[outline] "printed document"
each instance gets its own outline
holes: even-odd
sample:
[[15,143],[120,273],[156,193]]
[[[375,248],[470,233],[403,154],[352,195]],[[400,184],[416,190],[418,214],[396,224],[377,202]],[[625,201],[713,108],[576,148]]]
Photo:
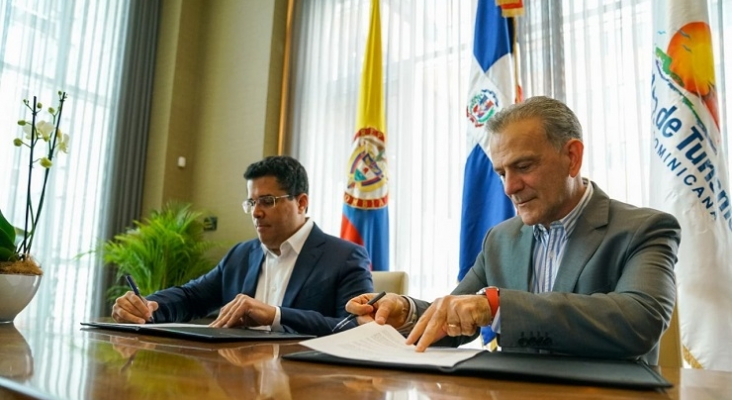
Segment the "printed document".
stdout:
[[352,329],[328,336],[302,341],[301,344],[314,350],[334,356],[351,359],[401,364],[432,365],[442,367],[453,367],[458,363],[486,350],[454,348],[431,347],[422,353],[417,352],[414,345],[405,345],[406,340],[396,329],[389,325],[380,325],[372,322]]
[[[95,322],[94,324],[99,327],[122,328],[158,329],[171,328],[201,328],[199,329],[207,328],[214,329],[205,324],[183,323],[159,323],[145,324],[123,323],[101,322]],[[267,331],[271,330],[269,326],[259,326],[257,327],[247,327],[248,330],[258,330]],[[219,329],[225,329],[224,327]]]

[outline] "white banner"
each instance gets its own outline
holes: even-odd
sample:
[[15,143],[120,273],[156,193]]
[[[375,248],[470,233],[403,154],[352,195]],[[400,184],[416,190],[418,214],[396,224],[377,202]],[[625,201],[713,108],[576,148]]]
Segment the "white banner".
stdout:
[[684,358],[692,367],[732,371],[732,235],[732,202],[726,161],[720,135],[711,37],[705,0],[654,1],[654,55],[652,82],[652,152],[650,164],[650,206],[674,214],[682,227],[681,243],[676,271],[678,287],[678,306]]

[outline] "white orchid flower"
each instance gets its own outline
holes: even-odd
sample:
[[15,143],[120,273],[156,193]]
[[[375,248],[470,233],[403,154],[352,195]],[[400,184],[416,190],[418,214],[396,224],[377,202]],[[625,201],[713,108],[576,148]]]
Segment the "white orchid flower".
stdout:
[[55,128],[54,125],[48,122],[42,120],[42,121],[38,122],[36,128],[36,130],[41,138],[45,141],[47,142],[50,140],[51,136]]
[[31,124],[30,122],[26,122],[26,123],[22,125],[22,129],[25,134],[25,138],[29,140],[32,139],[32,133]]
[[[48,122],[41,120],[36,123],[36,136],[43,139],[45,141],[49,140],[54,129],[54,125]],[[32,123],[27,123],[23,126],[23,130],[26,134],[26,139],[32,139]]]
[[[68,134],[62,134],[64,135],[59,135],[60,141],[59,139],[58,145],[58,149],[63,152],[68,154],[69,141],[70,139]],[[60,133],[60,129],[58,132]]]

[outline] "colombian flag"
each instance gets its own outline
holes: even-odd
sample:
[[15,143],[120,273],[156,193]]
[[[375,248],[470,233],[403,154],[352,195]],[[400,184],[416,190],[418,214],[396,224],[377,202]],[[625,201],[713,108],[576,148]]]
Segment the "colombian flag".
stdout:
[[372,0],[371,17],[361,80],[356,125],[356,132],[353,138],[352,151],[347,167],[347,185],[345,191],[341,234],[342,238],[364,246],[367,250],[372,261],[372,271],[387,271],[389,267],[389,227],[387,203],[388,199],[388,176],[386,152],[386,131],[382,63],[382,54],[379,0]]
[[[477,5],[473,50],[473,63],[466,112],[466,116],[470,121],[468,125],[468,138],[473,143],[465,167],[461,224],[459,281],[465,276],[474,263],[481,249],[481,245],[487,231],[495,225],[515,215],[513,204],[505,194],[499,177],[494,171],[489,157],[488,136],[485,126],[486,121],[499,110],[520,99],[520,92],[517,82],[514,53],[514,32],[512,18],[505,18],[494,0],[480,0]],[[513,12],[520,5],[511,4]]]

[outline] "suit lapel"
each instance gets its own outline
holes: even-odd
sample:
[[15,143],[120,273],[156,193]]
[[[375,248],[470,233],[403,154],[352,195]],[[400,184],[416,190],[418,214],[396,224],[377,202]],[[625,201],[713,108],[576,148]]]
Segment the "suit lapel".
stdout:
[[593,195],[576,225],[567,243],[552,291],[557,292],[572,292],[581,273],[591,257],[602,242],[605,235],[605,231],[598,229],[608,224],[609,216],[609,197],[593,183]]
[[325,236],[321,230],[314,224],[311,232],[306,240],[294,266],[293,271],[286,289],[282,304],[283,307],[292,307],[294,300],[299,293],[307,279],[316,267],[317,262],[323,253],[322,246],[325,242]]
[[243,286],[240,292],[253,297],[255,296],[259,276],[262,266],[264,257],[264,253],[260,245],[255,246],[250,253],[248,262],[249,268],[245,277]]
[[534,240],[532,227],[522,223],[516,243],[512,256],[512,262],[505,265],[512,265],[515,270],[510,273],[505,274],[508,283],[508,287],[529,291],[529,280],[532,269],[533,249]]

